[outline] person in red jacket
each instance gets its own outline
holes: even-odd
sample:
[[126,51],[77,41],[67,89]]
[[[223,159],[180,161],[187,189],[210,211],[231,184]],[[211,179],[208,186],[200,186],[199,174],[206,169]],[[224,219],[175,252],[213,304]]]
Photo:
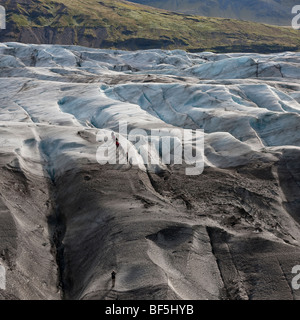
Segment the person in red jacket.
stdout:
[[111,133],[112,138],[115,142],[117,147],[117,149],[120,145],[118,138],[115,136],[114,132]]

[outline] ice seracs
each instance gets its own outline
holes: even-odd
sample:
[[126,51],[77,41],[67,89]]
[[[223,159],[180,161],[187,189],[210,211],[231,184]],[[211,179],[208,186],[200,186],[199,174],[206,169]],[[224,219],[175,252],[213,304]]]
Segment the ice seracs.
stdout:
[[[189,53],[182,51],[149,50],[133,52],[84,48],[77,46],[32,45],[3,42],[0,46],[0,236],[0,250],[5,249],[9,258],[3,261],[8,272],[8,289],[0,297],[28,299],[120,299],[199,299],[296,298],[297,292],[292,292],[289,283],[290,267],[298,262],[300,234],[299,228],[300,78],[300,54],[289,52],[267,55],[250,53],[242,54]],[[186,175],[187,163],[177,166],[168,163],[168,157],[161,157],[163,147],[170,148],[171,159],[180,148],[180,136],[196,129],[204,131],[203,157],[198,167],[200,174],[205,164],[203,175]],[[108,137],[119,138],[119,155],[115,153],[116,141],[111,139],[105,161],[118,160],[116,164],[101,165],[100,157]],[[116,270],[118,275],[114,291],[109,287],[111,270]],[[119,132],[120,121],[126,123],[129,132]],[[141,132],[143,140],[138,149],[135,140]],[[173,141],[170,145],[160,136],[163,132]]]
[[[3,126],[16,121],[22,126],[43,124],[46,130],[51,130],[51,126],[60,126],[62,131],[70,127],[83,130],[90,128],[116,130],[120,121],[127,121],[130,128],[150,129],[160,127],[174,127],[189,129],[203,129],[206,135],[206,162],[210,165],[237,165],[247,150],[246,154],[259,154],[263,149],[262,158],[266,153],[266,148],[274,146],[292,146],[299,147],[299,137],[298,133],[300,106],[300,89],[299,76],[300,54],[288,52],[275,55],[241,54],[188,53],[178,50],[170,51],[154,50],[131,52],[112,50],[91,49],[73,46],[29,45],[14,43],[1,44],[0,71],[2,91],[0,120]],[[222,143],[222,148],[216,148],[216,139]],[[61,135],[60,140],[64,140],[70,133]],[[42,143],[37,140],[31,144]],[[21,151],[16,151],[19,158]],[[165,79],[169,79],[169,83],[165,83]],[[159,80],[163,75],[164,81]]]

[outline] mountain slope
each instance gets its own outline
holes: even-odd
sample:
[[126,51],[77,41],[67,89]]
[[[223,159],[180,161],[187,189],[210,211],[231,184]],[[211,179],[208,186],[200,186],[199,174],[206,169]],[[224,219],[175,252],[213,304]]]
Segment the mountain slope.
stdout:
[[5,0],[4,5],[7,11],[7,29],[0,32],[0,41],[16,41],[28,43],[63,44],[75,44],[93,47],[127,49],[140,49],[161,48],[168,49],[181,48],[192,51],[200,51],[207,50],[223,52],[238,51],[249,51],[266,52],[290,50],[298,50],[300,46],[300,35],[299,31],[242,21],[215,18],[195,17],[174,13],[135,4],[126,1],[104,0],[100,2],[93,0],[80,1],[76,0],[40,0],[36,1],[28,0]]
[[299,4],[299,1],[295,0],[162,0],[131,0],[134,2],[151,6],[184,13],[189,14],[202,15],[212,17],[218,17],[231,18],[278,25],[291,25],[291,21],[292,17],[291,12],[291,8],[295,5]]

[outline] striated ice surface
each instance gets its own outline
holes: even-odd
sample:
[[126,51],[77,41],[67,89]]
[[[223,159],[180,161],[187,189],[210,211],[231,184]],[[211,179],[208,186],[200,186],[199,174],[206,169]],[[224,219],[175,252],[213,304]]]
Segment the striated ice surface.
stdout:
[[[240,54],[189,53],[179,50],[170,51],[156,50],[129,52],[125,51],[93,49],[75,46],[34,45],[15,43],[1,43],[0,51],[0,211],[5,222],[0,225],[0,234],[6,239],[0,247],[16,258],[3,259],[10,278],[9,292],[15,297],[57,299],[61,290],[65,298],[86,299],[146,298],[221,299],[225,287],[230,298],[296,298],[286,281],[295,258],[299,256],[299,189],[300,119],[300,53],[260,54]],[[204,130],[204,174],[189,179],[180,171],[163,163],[159,156],[159,144],[151,145],[146,138],[139,152],[125,136],[120,135],[121,148],[133,147],[127,163],[125,152],[118,155],[120,163],[111,168],[98,164],[97,152],[112,131],[118,136],[119,122],[126,122],[129,130],[171,130],[174,146],[181,135],[191,129]],[[112,268],[117,268],[117,291],[108,290],[109,276]],[[270,269],[275,276],[272,283],[268,273]],[[148,156],[154,161],[148,165],[144,161]],[[57,292],[57,277],[61,281]],[[108,159],[117,155],[109,152]]]

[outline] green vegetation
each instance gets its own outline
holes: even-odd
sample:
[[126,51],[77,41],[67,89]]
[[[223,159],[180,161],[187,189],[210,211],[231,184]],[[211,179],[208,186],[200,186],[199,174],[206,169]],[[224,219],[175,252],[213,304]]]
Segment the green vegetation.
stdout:
[[[91,46],[99,46],[109,48],[136,49],[144,49],[153,47],[169,49],[179,48],[192,51],[206,50],[222,52],[233,51],[254,51],[265,52],[289,50],[300,50],[300,32],[292,29],[236,20],[185,15],[175,13],[140,5],[125,1],[109,0],[23,0],[20,5],[10,0],[5,0],[4,5],[7,9],[7,30],[10,34],[9,40],[13,36],[15,41],[20,40],[20,33],[30,29],[35,31],[39,29],[48,27],[61,33],[66,28],[73,30],[73,43],[87,45],[89,39],[99,37],[96,31],[100,28],[106,31],[100,44],[90,43]],[[0,33],[0,41],[7,41],[6,34]]]

